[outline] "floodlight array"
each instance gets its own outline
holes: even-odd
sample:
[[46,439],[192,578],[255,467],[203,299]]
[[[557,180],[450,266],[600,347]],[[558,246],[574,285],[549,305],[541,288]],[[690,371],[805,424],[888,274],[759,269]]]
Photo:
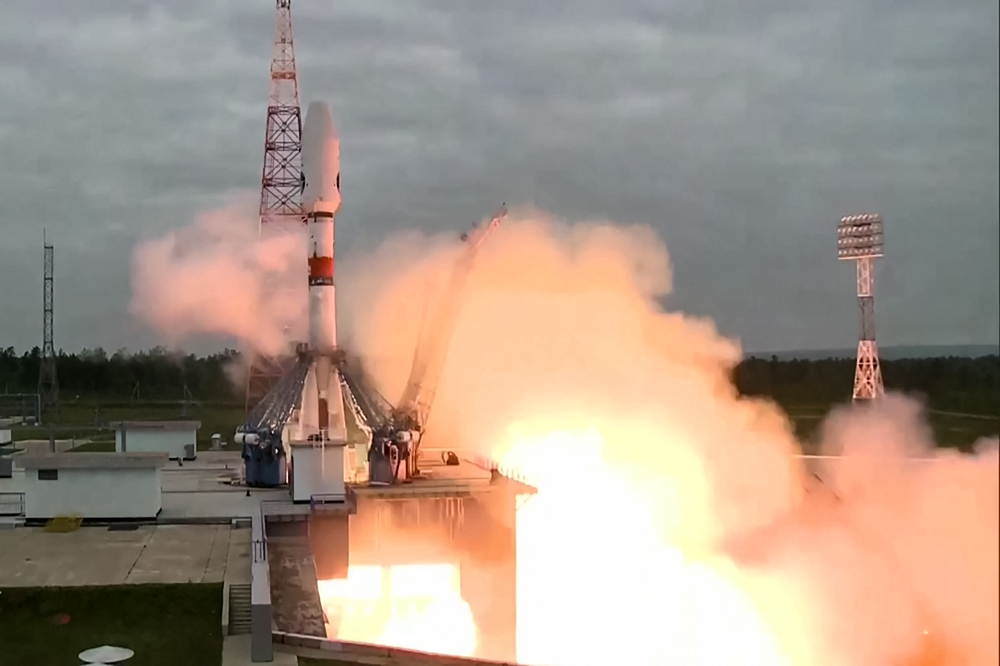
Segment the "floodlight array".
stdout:
[[883,222],[881,216],[877,214],[863,214],[842,217],[838,227],[838,259],[851,260],[868,257],[878,257],[883,256]]

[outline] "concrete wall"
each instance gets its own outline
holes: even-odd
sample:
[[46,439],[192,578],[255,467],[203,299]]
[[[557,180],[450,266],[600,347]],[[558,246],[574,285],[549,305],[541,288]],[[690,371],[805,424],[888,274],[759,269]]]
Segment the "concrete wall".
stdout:
[[161,507],[161,469],[152,467],[135,468],[63,468],[57,470],[58,476],[57,480],[38,480],[38,469],[27,469],[20,484],[25,495],[25,515],[27,519],[47,519],[57,515],[78,514],[86,518],[155,518]]
[[269,566],[267,552],[264,521],[259,511],[252,513],[251,532],[252,567],[251,594],[251,662],[269,662],[273,659],[272,636],[272,611]]
[[[161,430],[139,429],[127,429],[125,439],[125,451],[130,452],[158,452],[167,453],[170,459],[186,458],[185,445],[196,445],[196,430]],[[116,452],[122,452],[122,433],[120,428],[115,431],[115,448]]]

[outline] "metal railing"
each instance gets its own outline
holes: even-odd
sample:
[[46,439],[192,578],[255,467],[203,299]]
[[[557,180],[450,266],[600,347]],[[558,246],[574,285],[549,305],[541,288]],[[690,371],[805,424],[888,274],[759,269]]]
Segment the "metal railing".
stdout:
[[265,562],[267,559],[267,545],[266,538],[256,539],[252,540],[253,563]]
[[0,516],[23,516],[25,512],[24,497],[24,492],[0,492]]
[[[267,561],[266,521],[262,504],[258,508],[260,521],[259,534],[255,539],[252,533],[251,543],[252,549],[253,563],[259,563]],[[252,524],[251,528],[253,533],[257,531]]]
[[537,483],[528,476],[509,466],[504,465],[493,459],[485,456],[476,456],[470,461],[476,465],[491,472],[494,472],[508,479],[533,488],[537,487]]

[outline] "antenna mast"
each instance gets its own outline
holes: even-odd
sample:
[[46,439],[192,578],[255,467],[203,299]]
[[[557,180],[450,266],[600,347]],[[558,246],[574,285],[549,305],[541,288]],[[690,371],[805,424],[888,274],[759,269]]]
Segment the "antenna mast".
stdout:
[[[270,86],[265,135],[259,216],[259,233],[261,238],[288,232],[292,228],[305,222],[301,201],[303,182],[301,163],[301,110],[294,50],[291,13],[291,0],[276,0],[275,29],[270,74]],[[283,369],[279,360],[256,354],[251,358],[247,373],[246,408],[248,414],[254,402],[262,398],[283,375]],[[274,295],[276,284],[265,284],[266,295]]]
[[43,229],[44,268],[43,287],[43,342],[42,346],[38,390],[40,398],[42,411],[54,408],[58,415],[60,405],[53,336],[54,306],[53,290],[54,280],[54,246],[48,243],[46,234]]
[[875,334],[874,307],[874,259],[884,256],[883,239],[883,220],[879,214],[862,214],[842,217],[838,228],[838,259],[857,262],[857,293],[861,315],[861,332],[858,346],[853,401],[877,400],[883,397],[884,389]]

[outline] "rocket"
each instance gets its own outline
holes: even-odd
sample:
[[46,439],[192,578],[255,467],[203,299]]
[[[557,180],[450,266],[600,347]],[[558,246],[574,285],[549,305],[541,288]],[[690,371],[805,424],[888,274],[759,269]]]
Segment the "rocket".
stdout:
[[329,108],[325,103],[313,102],[308,108],[303,128],[303,184],[302,201],[308,229],[308,345],[314,360],[307,377],[302,403],[302,423],[308,430],[336,428],[343,421],[341,392],[338,374],[332,358],[337,346],[335,284],[335,216],[341,203],[339,141]]
[[336,347],[336,312],[334,275],[335,215],[340,205],[340,160],[339,141],[328,105],[314,101],[308,108],[303,129],[303,167],[304,185],[302,201],[306,216],[308,232],[309,304],[309,348],[319,352],[332,352]]

